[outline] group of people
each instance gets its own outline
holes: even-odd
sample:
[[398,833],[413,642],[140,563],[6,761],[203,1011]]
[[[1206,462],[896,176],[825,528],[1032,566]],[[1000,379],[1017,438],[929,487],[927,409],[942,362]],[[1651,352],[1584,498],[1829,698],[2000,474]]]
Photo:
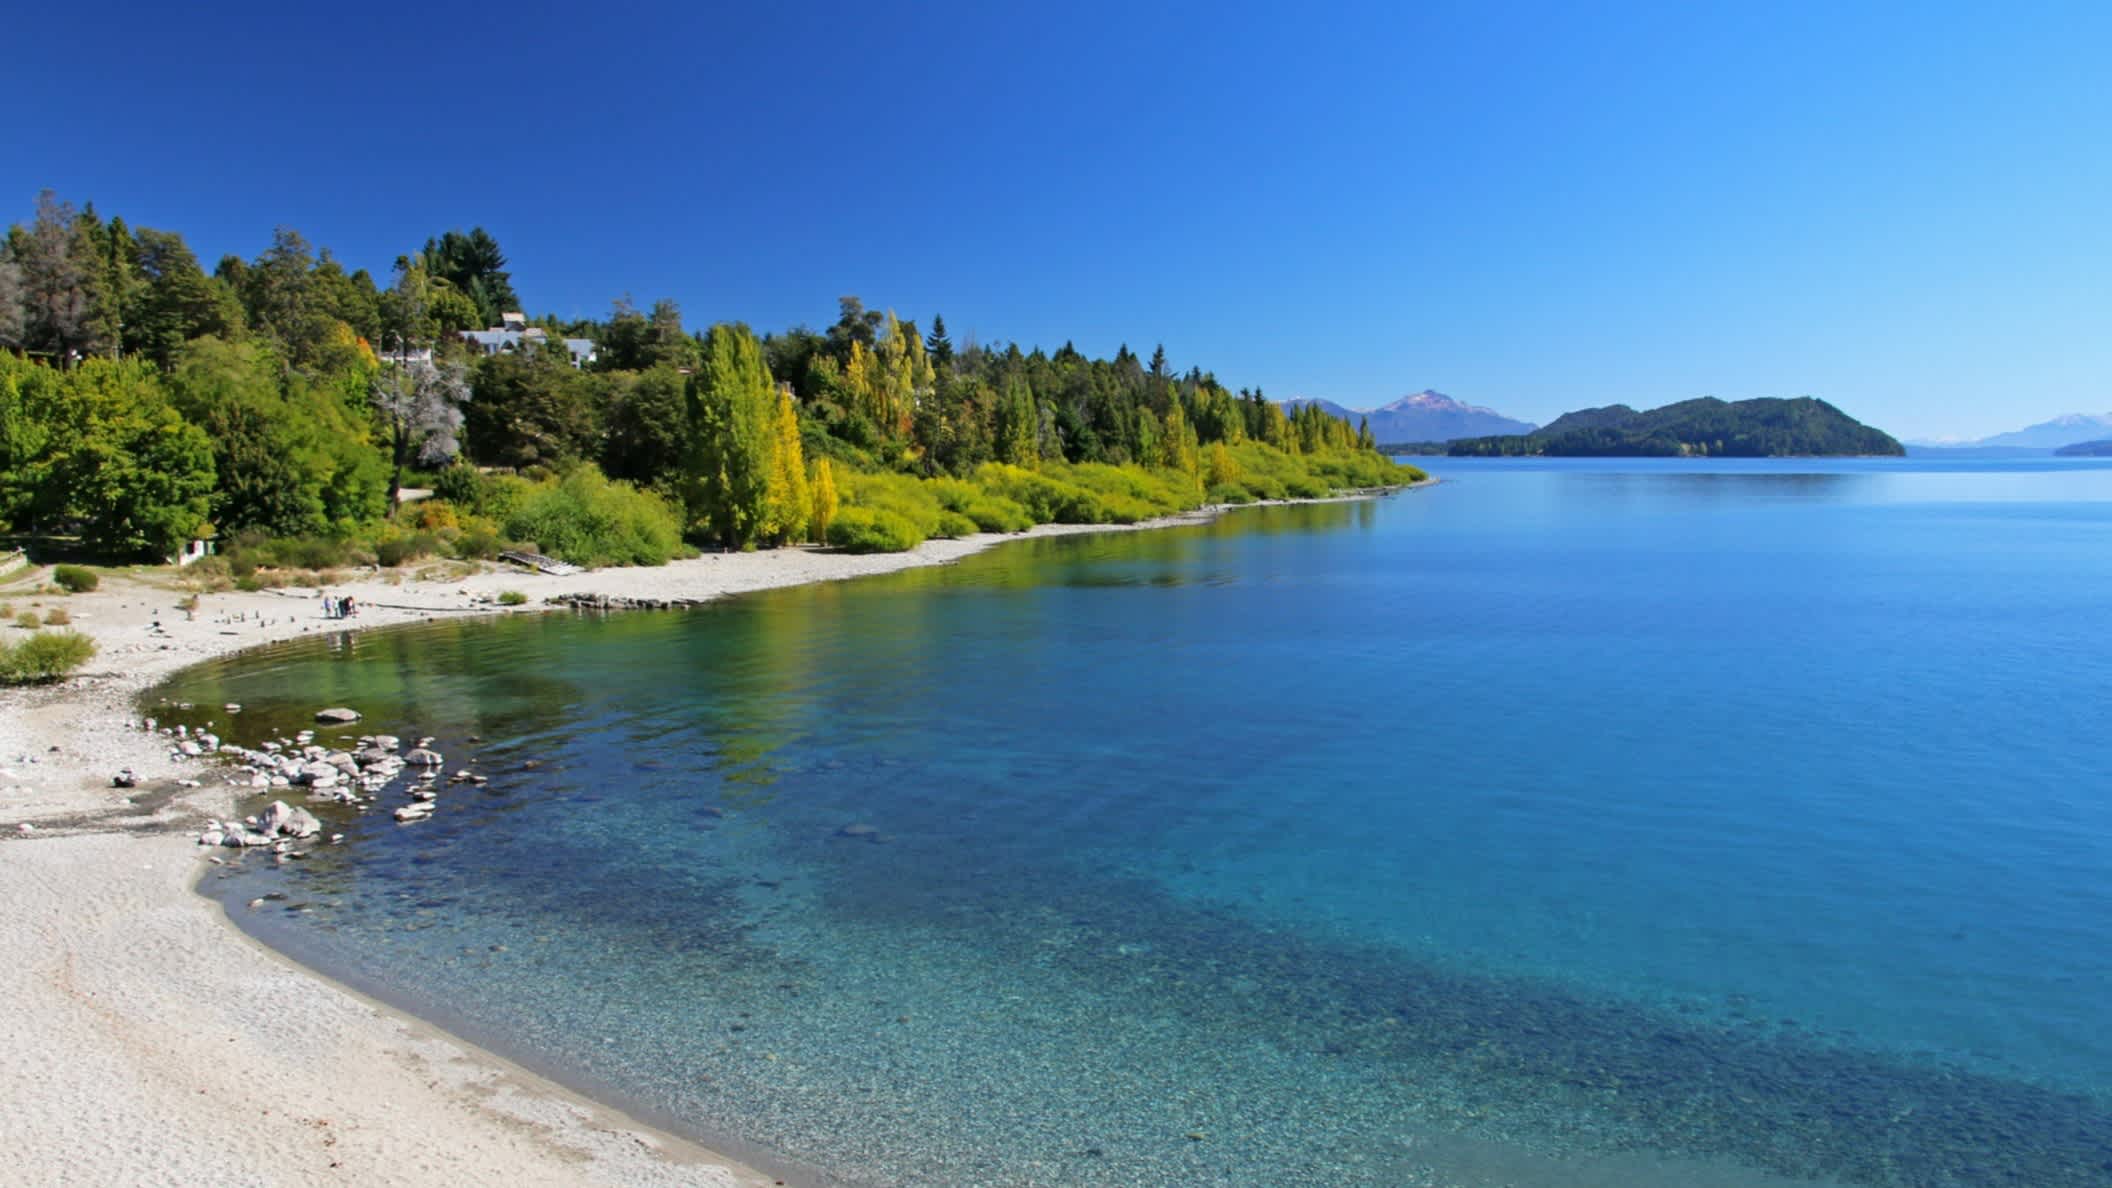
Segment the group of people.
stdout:
[[355,600],[351,595],[339,596],[324,595],[322,602],[326,618],[340,619],[355,616],[357,612]]

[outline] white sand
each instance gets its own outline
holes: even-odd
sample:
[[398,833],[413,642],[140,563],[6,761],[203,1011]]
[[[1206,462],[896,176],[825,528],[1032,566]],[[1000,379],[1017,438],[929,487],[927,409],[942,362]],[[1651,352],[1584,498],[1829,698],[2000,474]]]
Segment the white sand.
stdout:
[[[375,575],[333,589],[363,606],[356,621],[325,620],[315,591],[204,594],[195,614],[180,612],[168,570],[107,579],[94,594],[34,595],[48,569],[0,578],[0,599],[19,610],[63,607],[101,649],[81,675],[56,687],[0,690],[0,994],[7,1020],[0,1046],[0,1181],[42,1184],[772,1184],[771,1178],[575,1095],[506,1061],[291,964],[232,929],[217,906],[191,890],[212,852],[193,843],[198,821],[231,812],[235,791],[137,726],[136,694],[175,670],[209,657],[312,632],[371,627],[492,610],[498,591],[520,590],[536,605],[560,593],[684,600],[949,562],[1013,537],[932,541],[909,554],[851,556],[801,549],[704,557],[654,569],[607,570],[559,578],[495,570],[455,581],[390,583]],[[113,789],[109,776],[127,766],[142,778],[138,790]],[[1044,527],[1035,536],[1108,529]]]

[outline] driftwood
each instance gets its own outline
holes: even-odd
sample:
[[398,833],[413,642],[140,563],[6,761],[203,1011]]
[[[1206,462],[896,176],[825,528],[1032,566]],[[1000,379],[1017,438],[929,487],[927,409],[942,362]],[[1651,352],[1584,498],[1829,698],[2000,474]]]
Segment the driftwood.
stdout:
[[562,576],[583,572],[579,567],[536,553],[519,550],[510,550],[499,554],[499,560],[534,569],[547,575]]

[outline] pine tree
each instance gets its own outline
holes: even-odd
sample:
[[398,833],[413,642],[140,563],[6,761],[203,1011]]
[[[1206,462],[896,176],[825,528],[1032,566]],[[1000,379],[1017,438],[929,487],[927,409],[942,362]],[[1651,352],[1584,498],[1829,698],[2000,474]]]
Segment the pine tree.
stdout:
[[943,317],[935,313],[932,330],[926,341],[927,352],[936,370],[943,371],[950,367],[955,357],[954,347],[947,334]]

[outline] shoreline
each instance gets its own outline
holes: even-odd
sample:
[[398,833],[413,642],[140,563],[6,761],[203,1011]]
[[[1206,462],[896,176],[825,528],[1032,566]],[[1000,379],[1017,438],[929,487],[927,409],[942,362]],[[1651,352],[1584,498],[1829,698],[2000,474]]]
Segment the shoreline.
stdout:
[[[0,990],[17,1008],[15,1042],[0,1046],[0,1080],[18,1087],[0,1118],[0,1133],[30,1180],[245,1182],[698,1184],[739,1188],[788,1182],[684,1137],[672,1127],[578,1092],[501,1054],[304,965],[253,937],[197,884],[210,867],[194,836],[204,818],[226,816],[253,791],[216,780],[213,765],[174,758],[165,739],[138,728],[140,694],[182,668],[308,634],[362,631],[466,614],[548,613],[576,606],[689,605],[741,593],[950,563],[1012,540],[1207,524],[1237,506],[1215,506],[1129,525],[1043,525],[1025,532],[929,541],[908,553],[850,555],[803,548],[703,556],[662,567],[600,570],[562,577],[498,570],[427,582],[369,576],[328,588],[358,600],[358,619],[324,619],[314,590],[207,593],[193,615],[178,610],[172,570],[111,579],[92,594],[35,596],[37,568],[0,577],[0,601],[64,608],[101,649],[85,672],[55,686],[0,689],[0,894],[17,907],[0,924],[0,943],[23,957],[0,975]],[[1361,501],[1436,483],[1432,478],[1404,487],[1244,506]],[[112,788],[110,775],[129,766],[139,777],[138,789]],[[502,607],[498,593],[518,590],[529,603]]]

